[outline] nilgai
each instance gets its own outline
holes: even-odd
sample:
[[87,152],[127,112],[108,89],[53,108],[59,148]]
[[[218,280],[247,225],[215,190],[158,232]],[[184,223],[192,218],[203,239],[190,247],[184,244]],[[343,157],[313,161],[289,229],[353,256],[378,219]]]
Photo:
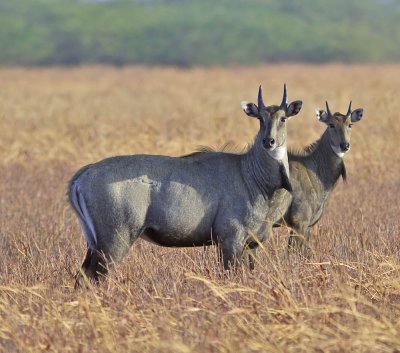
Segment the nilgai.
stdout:
[[254,143],[245,153],[201,152],[181,157],[146,155],[116,156],[83,167],[71,179],[68,192],[69,200],[78,217],[88,245],[86,257],[76,279],[77,286],[82,283],[83,274],[96,281],[107,273],[110,265],[121,260],[127,253],[132,243],[140,237],[162,246],[177,247],[204,246],[214,244],[219,246],[225,270],[234,267],[255,233],[262,242],[265,232],[265,223],[274,191],[284,188],[291,191],[287,170],[286,133],[286,121],[300,111],[303,102],[295,101],[288,105],[285,85],[281,105],[264,106],[260,85],[257,103],[241,102],[246,115],[259,119],[260,127]]
[[350,103],[346,114],[336,113],[332,114],[329,108],[328,102],[326,102],[326,110],[316,110],[317,119],[328,126],[320,139],[307,147],[303,153],[288,152],[290,176],[290,181],[293,190],[291,194],[283,192],[284,203],[280,202],[284,216],[276,225],[287,225],[293,230],[289,239],[289,246],[303,251],[307,249],[311,229],[319,220],[322,215],[326,201],[341,176],[346,181],[346,171],[343,157],[350,149],[350,140],[352,125],[362,119],[364,110],[360,108],[352,111]]

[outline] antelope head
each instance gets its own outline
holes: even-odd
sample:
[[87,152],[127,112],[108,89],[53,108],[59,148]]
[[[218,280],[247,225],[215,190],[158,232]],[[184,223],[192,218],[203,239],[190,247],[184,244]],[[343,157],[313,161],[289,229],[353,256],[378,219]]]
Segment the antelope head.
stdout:
[[330,142],[331,148],[338,156],[342,158],[346,152],[350,151],[350,141],[352,125],[357,122],[361,120],[363,116],[363,109],[361,108],[356,109],[353,111],[351,107],[352,102],[350,102],[347,113],[343,114],[338,112],[332,114],[329,108],[328,102],[326,102],[326,111],[320,109],[316,110],[316,115],[318,120],[324,123],[328,126],[328,131]]
[[262,145],[271,157],[277,160],[282,160],[286,155],[286,122],[292,117],[296,115],[300,112],[302,105],[302,101],[298,100],[293,102],[288,105],[288,100],[286,84],[284,86],[282,102],[279,106],[275,105],[267,106],[264,105],[261,86],[259,87],[258,98],[258,105],[250,102],[241,102],[241,105],[244,111],[248,116],[256,118],[260,121],[260,129],[259,134],[261,137]]

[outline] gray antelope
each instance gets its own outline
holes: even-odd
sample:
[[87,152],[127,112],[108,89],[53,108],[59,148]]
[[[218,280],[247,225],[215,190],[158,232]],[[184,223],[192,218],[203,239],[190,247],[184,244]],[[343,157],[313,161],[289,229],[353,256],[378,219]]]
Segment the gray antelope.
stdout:
[[[81,269],[76,276],[76,286],[80,285],[84,276],[97,281],[108,272],[108,267],[123,258],[134,241],[140,237],[162,246],[177,247],[204,246],[218,244],[225,269],[234,268],[255,233],[263,241],[268,213],[274,201],[274,192],[279,189],[291,190],[287,169],[286,134],[286,120],[300,112],[302,101],[295,101],[288,105],[285,85],[281,105],[264,106],[260,85],[258,96],[258,105],[248,102],[241,102],[246,115],[259,119],[260,127],[254,143],[245,153],[200,152],[181,157],[150,155],[117,156],[83,167],[71,179],[68,192],[69,200],[78,217],[88,245],[87,253]],[[271,219],[272,224],[277,219]]]
[[326,129],[319,140],[307,147],[303,153],[288,152],[290,176],[290,181],[293,190],[291,194],[284,192],[280,203],[281,211],[284,215],[276,225],[286,225],[293,229],[289,241],[289,246],[305,250],[310,236],[311,229],[319,220],[322,215],[326,201],[341,176],[346,181],[346,171],[343,157],[350,149],[350,141],[352,125],[362,119],[364,110],[360,108],[352,111],[350,103],[346,114],[336,113],[332,114],[329,108],[328,102],[326,102],[326,110],[316,110],[316,114],[319,121],[327,125]]

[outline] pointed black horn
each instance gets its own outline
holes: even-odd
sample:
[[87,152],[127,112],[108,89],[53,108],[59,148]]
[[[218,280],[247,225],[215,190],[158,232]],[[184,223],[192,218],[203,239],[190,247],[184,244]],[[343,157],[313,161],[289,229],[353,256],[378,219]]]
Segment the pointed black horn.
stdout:
[[262,88],[260,84],[258,94],[258,107],[261,108],[265,108],[265,106],[263,101],[262,92]]
[[332,114],[329,108],[328,102],[326,100],[326,108],[328,116],[331,117],[332,115]]
[[284,88],[282,101],[280,107],[280,109],[286,110],[288,101],[288,99],[286,85],[287,84],[284,84]]
[[352,101],[350,101],[348,109],[346,116],[349,117],[351,115],[352,111]]

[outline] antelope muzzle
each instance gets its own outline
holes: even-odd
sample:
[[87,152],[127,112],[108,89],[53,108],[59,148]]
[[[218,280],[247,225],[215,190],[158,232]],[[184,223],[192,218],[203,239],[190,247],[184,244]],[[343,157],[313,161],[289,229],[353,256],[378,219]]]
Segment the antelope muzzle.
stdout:
[[346,142],[342,142],[341,144],[340,142],[340,147],[343,152],[347,152],[350,148],[350,144]]
[[265,149],[270,150],[274,149],[276,146],[276,140],[274,138],[270,137],[265,137],[263,140],[263,145]]

